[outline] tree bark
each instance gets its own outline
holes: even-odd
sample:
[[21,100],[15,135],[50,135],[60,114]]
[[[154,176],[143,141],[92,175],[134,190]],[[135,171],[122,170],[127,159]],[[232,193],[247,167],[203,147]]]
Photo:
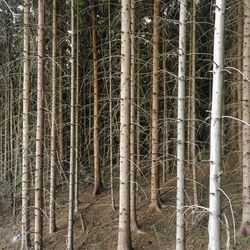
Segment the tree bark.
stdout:
[[130,30],[131,27],[130,8],[130,0],[122,0],[121,3],[121,69],[120,102],[120,169],[119,212],[119,219],[118,242],[117,250],[127,250],[131,249],[130,217],[130,187],[129,180],[130,166],[129,162],[130,158],[130,88],[131,58]]
[[220,217],[221,213],[220,202],[220,192],[221,176],[221,145],[222,141],[221,126],[221,121],[223,102],[223,97],[222,93],[223,85],[224,56],[224,26],[225,4],[225,0],[217,0],[215,7],[215,18],[214,41],[213,71],[213,79],[212,102],[211,122],[210,139],[210,162],[209,199],[209,225],[208,229],[209,237],[209,242],[208,249],[211,250],[221,249],[220,240]]
[[35,225],[34,246],[35,250],[43,249],[43,167],[44,145],[44,0],[39,0],[38,3],[38,53],[37,84],[37,114],[36,137],[36,153],[35,176]]
[[[250,236],[250,142],[249,144],[250,138],[250,126],[244,123],[242,125],[242,156],[243,178],[243,199],[242,197],[243,205],[242,218],[241,225],[237,233],[239,237],[240,236]],[[243,71],[242,104],[242,110],[243,108],[242,117],[243,121],[250,124],[250,114],[249,110],[250,106],[250,87],[249,83],[250,75],[250,39],[249,41],[250,33],[250,2],[246,0],[244,2],[244,13],[243,36]]]
[[71,0],[71,63],[71,85],[70,89],[71,93],[70,94],[71,98],[70,119],[70,162],[69,183],[69,204],[68,225],[67,247],[67,250],[72,250],[73,248],[73,224],[74,202],[74,187],[75,161],[76,163],[75,156],[75,60],[75,37],[74,39],[75,33],[74,11],[75,6],[74,1],[75,0]]
[[[22,237],[21,250],[27,250],[30,246],[30,231],[29,233],[30,228],[29,197],[29,175],[30,173],[28,145],[29,145],[29,86],[30,81],[29,77],[30,65],[29,57],[30,49],[29,23],[30,4],[29,0],[25,0],[24,5],[24,11],[23,30],[24,34],[23,41],[23,114],[23,118],[22,151]],[[1,143],[2,141],[2,134],[1,136]],[[1,130],[2,133],[2,127]]]
[[159,102],[158,98],[159,86],[159,34],[158,26],[159,20],[159,0],[154,0],[153,5],[154,5],[153,16],[153,58],[152,93],[152,108],[151,112],[152,116],[151,142],[151,200],[150,209],[155,209],[160,212],[159,195],[159,175],[158,152],[158,122]]
[[186,60],[186,22],[187,4],[186,0],[181,0],[180,3],[179,33],[179,49],[178,72],[178,95],[177,128],[177,204],[176,211],[177,209],[176,218],[176,249],[181,250],[185,249],[185,227],[184,216],[185,188],[184,181],[185,175],[184,171],[185,161],[185,94]]
[[50,167],[50,199],[49,220],[49,233],[52,234],[54,233],[56,228],[55,213],[55,201],[56,197],[55,196],[56,174],[55,175],[56,167],[56,87],[57,83],[56,72],[56,54],[57,48],[56,44],[57,28],[56,26],[57,22],[56,17],[56,13],[57,5],[56,0],[53,0],[52,5],[53,12],[52,15],[52,98],[51,103],[52,101],[51,107],[52,105],[51,122],[51,146]]
[[94,106],[94,192],[94,196],[100,194],[103,190],[103,185],[101,180],[100,169],[100,156],[99,147],[100,149],[99,142],[99,116],[98,114],[99,110],[98,105],[99,97],[98,76],[97,54],[96,41],[96,19],[95,6],[92,6],[91,12],[92,26],[92,37],[93,69],[93,84]]

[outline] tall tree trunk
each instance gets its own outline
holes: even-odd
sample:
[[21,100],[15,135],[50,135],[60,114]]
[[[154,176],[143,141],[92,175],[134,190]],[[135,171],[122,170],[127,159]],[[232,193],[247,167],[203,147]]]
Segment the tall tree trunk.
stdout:
[[129,181],[130,165],[129,160],[130,162],[130,88],[131,58],[130,30],[131,25],[130,10],[130,0],[122,0],[121,3],[121,69],[120,102],[120,180],[119,213],[119,219],[118,242],[117,250],[130,250],[131,248],[130,218],[130,185]]
[[[23,22],[24,28],[23,26],[24,31],[23,42],[23,114],[22,149],[22,237],[21,250],[27,250],[30,245],[30,234],[29,232],[30,228],[29,197],[29,176],[30,172],[29,163],[29,154],[28,150],[29,140],[29,76],[30,68],[29,57],[30,47],[29,24],[29,20],[30,4],[29,0],[25,0],[24,5],[24,18]],[[1,136],[1,143],[2,141],[2,134]]]
[[160,212],[159,195],[159,181],[158,146],[158,122],[159,102],[158,98],[159,86],[159,34],[158,26],[159,20],[159,0],[154,0],[153,5],[154,5],[153,16],[153,62],[152,85],[152,108],[151,112],[152,116],[151,142],[151,200],[150,209],[155,209]]
[[36,153],[35,176],[35,229],[34,244],[35,250],[43,249],[43,166],[44,144],[44,0],[39,0],[38,3],[38,53],[37,84],[37,114],[36,137]]
[[114,187],[113,189],[113,120],[112,113],[113,115],[112,108],[113,110],[112,103],[112,52],[111,33],[111,1],[109,0],[108,12],[109,18],[109,130],[109,146],[110,174],[110,183],[111,201],[111,205],[113,210],[115,210]]
[[131,100],[130,107],[130,223],[131,231],[138,232],[140,232],[139,229],[137,222],[136,207],[136,146],[136,140],[135,142],[136,136],[135,137],[136,127],[136,96],[135,65],[135,9],[135,0],[131,0],[131,56],[131,76],[130,97],[131,97],[130,102]]
[[74,202],[74,186],[75,160],[75,106],[75,60],[74,62],[75,56],[75,37],[74,39],[75,33],[74,11],[75,6],[74,1],[75,0],[71,0],[71,88],[70,86],[71,94],[70,93],[71,97],[70,120],[70,162],[69,183],[69,202],[68,227],[67,246],[67,250],[72,250],[73,248],[73,222]]
[[186,61],[186,16],[187,10],[186,8],[187,4],[186,0],[181,0],[180,3],[179,33],[179,49],[178,72],[178,96],[177,129],[177,204],[176,211],[177,209],[176,220],[176,249],[181,250],[185,249],[185,235],[184,212],[184,208],[185,194],[184,190],[185,188],[184,181],[185,175],[184,171],[185,157],[185,95]]
[[56,87],[57,83],[56,70],[56,56],[57,48],[56,44],[57,28],[56,26],[57,22],[56,17],[57,5],[56,0],[53,0],[52,5],[53,12],[52,15],[52,99],[51,103],[52,101],[51,107],[52,105],[51,122],[51,145],[50,166],[50,207],[49,212],[50,210],[49,217],[49,233],[52,234],[54,233],[56,228],[55,213],[55,201],[56,197],[55,196],[56,174],[55,175],[56,167]]
[[221,121],[223,102],[222,96],[223,82],[224,58],[224,26],[225,4],[225,0],[217,0],[215,7],[215,18],[214,41],[213,69],[213,79],[212,102],[211,122],[210,139],[210,162],[209,199],[209,225],[208,229],[209,235],[209,243],[208,250],[215,250],[220,249],[220,217],[221,213],[220,202],[220,188],[221,180],[220,182],[221,168],[221,145],[222,141],[221,128]]
[[76,98],[75,109],[75,193],[74,202],[75,200],[74,208],[74,212],[77,213],[78,211],[78,186],[78,178],[79,158],[79,53],[80,55],[79,48],[79,3],[77,3],[76,10],[76,36],[76,90],[75,94]]
[[94,106],[94,195],[96,195],[102,192],[103,191],[103,187],[101,179],[100,171],[100,167],[99,136],[99,117],[98,113],[99,109],[98,106],[99,96],[98,75],[97,55],[96,34],[96,18],[95,7],[97,6],[92,6],[91,12],[92,26],[92,34],[93,64],[93,84]]
[[162,173],[163,177],[162,181],[165,182],[166,180],[166,175],[168,169],[169,171],[169,157],[168,138],[168,123],[167,118],[168,106],[167,87],[167,81],[166,76],[167,72],[167,64],[166,66],[167,60],[167,44],[166,33],[164,32],[162,44],[163,56],[163,66],[162,64],[163,72],[163,81],[164,101],[164,137],[163,148],[164,156],[163,169]]
[[[243,33],[243,25],[242,18],[241,18],[243,14],[243,0],[239,0],[237,15],[238,16],[237,27],[238,32],[237,41],[237,46],[238,44],[237,51],[237,68],[242,71],[242,59],[243,39],[242,40]],[[242,120],[242,77],[241,73],[237,73],[237,96],[238,104],[237,108],[238,118]],[[238,153],[239,159],[239,166],[242,166],[242,158],[243,160],[242,151],[242,123],[238,122],[238,145],[239,155]]]
[[191,68],[190,77],[191,81],[190,88],[190,118],[189,116],[190,122],[189,121],[190,129],[190,136],[189,140],[190,150],[190,158],[189,160],[191,163],[193,175],[193,184],[194,204],[198,205],[197,181],[196,162],[196,100],[196,95],[195,97],[196,89],[196,0],[192,0],[192,12],[191,33],[191,62],[190,66]]
[[[250,236],[250,142],[249,144],[250,138],[250,126],[244,123],[242,125],[242,156],[243,178],[243,205],[242,218],[241,225],[238,231],[238,236]],[[242,113],[242,118],[245,123],[250,123],[250,114],[249,110],[250,106],[250,87],[249,83],[250,75],[250,39],[249,41],[250,33],[250,2],[246,0],[244,2],[244,13],[243,36],[243,68],[242,105],[243,112]]]

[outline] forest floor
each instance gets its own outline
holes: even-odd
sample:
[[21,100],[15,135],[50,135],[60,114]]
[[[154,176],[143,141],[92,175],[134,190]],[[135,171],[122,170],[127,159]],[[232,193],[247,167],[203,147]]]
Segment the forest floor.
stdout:
[[[98,250],[109,250],[116,249],[117,243],[118,215],[118,208],[114,212],[111,207],[111,202],[110,193],[108,189],[96,197],[92,196],[92,185],[84,183],[80,185],[79,200],[79,214],[76,214],[74,228],[74,241],[75,249]],[[133,249],[138,250],[146,249],[155,250],[175,250],[175,227],[176,183],[175,172],[169,174],[168,181],[161,186],[162,199],[166,206],[161,213],[148,210],[150,193],[150,179],[148,175],[141,179],[137,199],[138,222],[145,234],[132,234]],[[208,237],[207,238],[208,215],[206,208],[208,205],[208,168],[204,166],[198,169],[199,193],[199,197],[200,207],[193,207],[192,182],[187,176],[186,181],[186,203],[187,205],[185,214],[186,222],[186,250],[192,250],[207,249]],[[44,249],[55,249],[59,250],[66,249],[68,209],[68,190],[65,185],[57,188],[57,230],[53,236],[48,234],[48,218],[46,214],[45,218]],[[237,166],[233,166],[233,160],[228,160],[224,162],[222,189],[230,198],[235,220],[235,228],[239,226],[241,216],[241,172]],[[0,216],[0,249],[20,249],[20,238],[16,237],[20,234],[20,224],[13,225],[11,208],[6,203],[1,203],[0,206],[1,211]],[[226,249],[226,243],[228,239],[227,228],[227,222],[230,228],[230,237],[231,245],[229,249],[250,250],[250,237],[238,240],[237,245],[233,245],[233,232],[232,211],[227,197],[222,193],[222,210],[224,215],[222,219],[222,249]],[[118,183],[115,184],[116,204],[118,204]],[[20,221],[19,217],[16,221]]]

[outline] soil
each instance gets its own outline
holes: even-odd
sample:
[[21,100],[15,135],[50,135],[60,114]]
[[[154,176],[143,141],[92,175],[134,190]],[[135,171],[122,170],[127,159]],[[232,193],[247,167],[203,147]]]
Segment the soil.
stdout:
[[[117,243],[118,215],[118,209],[112,211],[110,193],[108,189],[96,197],[93,197],[93,188],[91,184],[85,183],[80,184],[79,203],[79,213],[75,216],[74,233],[74,249],[99,250],[109,250],[116,249]],[[133,250],[140,250],[144,249],[153,250],[175,249],[175,227],[176,183],[175,172],[169,174],[167,182],[161,185],[161,198],[165,205],[161,213],[149,210],[150,184],[150,177],[140,178],[137,199],[137,210],[138,222],[141,229],[145,234],[138,234],[132,233]],[[199,191],[199,197],[200,207],[193,207],[192,183],[189,171],[187,171],[186,186],[186,203],[187,205],[185,214],[186,222],[186,250],[192,250],[207,249],[208,239],[207,235],[208,215],[206,208],[208,205],[208,166],[201,164],[198,169]],[[57,231],[52,235],[48,235],[48,217],[45,213],[44,220],[44,249],[66,249],[68,209],[68,190],[66,185],[57,187]],[[239,225],[241,217],[241,171],[236,167],[227,167],[235,162],[231,159],[224,162],[222,190],[230,197],[230,201],[232,205],[236,230]],[[7,202],[2,202],[0,205],[1,212],[0,217],[0,249],[20,249],[20,210],[16,220],[18,223],[13,223],[11,209]],[[233,244],[234,235],[233,230],[232,213],[228,199],[224,194],[221,195],[222,205],[222,210],[226,217],[230,228],[230,240],[231,244],[229,249],[234,249],[245,250],[250,249],[250,237],[239,239],[236,245]],[[226,249],[226,243],[228,238],[226,228],[225,217],[222,217],[222,249]],[[118,182],[115,182],[115,197],[116,205],[118,205]],[[44,210],[47,211],[48,207],[47,205]]]

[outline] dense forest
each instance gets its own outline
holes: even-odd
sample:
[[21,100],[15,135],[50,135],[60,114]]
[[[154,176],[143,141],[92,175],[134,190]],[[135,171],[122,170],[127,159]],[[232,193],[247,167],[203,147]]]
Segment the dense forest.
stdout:
[[250,249],[250,0],[149,0],[63,0],[1,0],[0,5],[0,131],[0,249],[69,249],[116,249],[120,250],[139,249],[215,250],[224,249]]

